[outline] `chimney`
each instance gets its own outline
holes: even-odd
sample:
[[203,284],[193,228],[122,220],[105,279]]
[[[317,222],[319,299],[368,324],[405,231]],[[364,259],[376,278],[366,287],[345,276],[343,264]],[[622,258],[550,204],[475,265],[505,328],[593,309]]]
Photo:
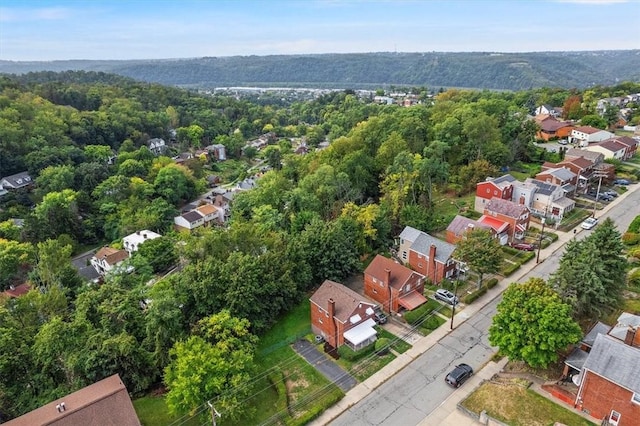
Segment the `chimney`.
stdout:
[[336,322],[334,317],[335,315],[335,302],[332,298],[328,298],[328,310],[330,329],[330,334],[327,338],[328,343],[335,348],[339,347],[338,346],[338,342],[337,327]]
[[385,268],[385,284],[390,287],[392,285],[390,284],[391,278],[391,271],[389,268]]
[[636,338],[637,332],[637,328],[635,328],[631,326],[630,325],[627,329],[626,335],[625,336],[624,343],[630,346],[635,346],[634,343],[636,343],[637,344],[636,340],[639,340]]
[[432,243],[429,249],[429,267],[427,273],[427,275],[431,275],[432,277],[432,282],[436,283],[437,281],[438,283],[438,277],[436,277],[436,246]]

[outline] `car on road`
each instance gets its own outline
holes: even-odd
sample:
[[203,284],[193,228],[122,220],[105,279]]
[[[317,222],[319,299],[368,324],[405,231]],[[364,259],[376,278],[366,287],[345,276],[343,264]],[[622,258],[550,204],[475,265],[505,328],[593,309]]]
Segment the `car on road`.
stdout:
[[589,230],[593,228],[598,223],[598,219],[591,217],[590,217],[581,223],[581,227],[586,230]]
[[617,179],[613,181],[614,186],[615,185],[621,185],[625,186],[630,184],[630,181],[626,179]]
[[537,248],[534,244],[524,243],[511,243],[510,246],[518,250],[527,251],[533,251]]
[[463,363],[458,365],[446,376],[445,381],[450,385],[457,388],[461,386],[467,379],[473,375],[473,369],[468,365]]
[[441,288],[436,290],[434,294],[435,299],[439,300],[451,305],[455,305],[459,303],[459,298],[453,294],[453,293],[448,290]]

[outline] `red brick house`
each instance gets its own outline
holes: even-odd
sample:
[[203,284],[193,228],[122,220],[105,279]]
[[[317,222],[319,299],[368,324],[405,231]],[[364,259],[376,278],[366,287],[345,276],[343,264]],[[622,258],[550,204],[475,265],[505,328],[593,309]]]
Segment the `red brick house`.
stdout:
[[530,209],[524,205],[515,203],[511,201],[498,198],[493,198],[485,207],[483,213],[486,216],[496,219],[509,225],[507,232],[509,236],[509,240],[518,239],[522,239],[529,227],[530,215]]
[[372,343],[376,340],[374,313],[375,304],[344,285],[326,279],[310,298],[312,331],[317,335],[321,335],[330,346],[337,348],[345,344],[355,350],[360,349]]
[[536,122],[539,126],[539,130],[536,134],[536,138],[548,141],[555,138],[567,138],[571,133],[575,126],[572,123],[558,120],[555,117],[542,115],[535,118]]
[[637,425],[640,417],[640,334],[637,328],[628,328],[625,340],[620,340],[610,335],[598,334],[585,362],[580,375],[580,384],[575,404],[576,408],[586,411],[593,417],[599,420],[607,419],[611,425],[626,426]]
[[513,200],[513,192],[514,182],[518,182],[511,174],[507,174],[498,178],[488,178],[484,181],[477,184],[474,209],[479,213],[483,213],[486,204],[495,197],[506,200]]
[[456,262],[452,259],[452,254],[456,248],[453,244],[443,241],[423,232],[411,227],[407,226],[400,235],[399,255],[404,264],[408,264],[411,268],[424,276],[434,284],[440,283],[444,278],[448,278],[455,275],[457,269]]
[[578,176],[567,168],[562,167],[548,168],[535,175],[535,179],[540,181],[557,185],[563,188],[563,189],[567,195],[571,195],[576,192],[578,181]]
[[412,310],[426,302],[428,300],[423,296],[424,286],[424,276],[408,268],[393,260],[378,254],[364,271],[364,292],[367,297],[381,304],[383,309],[389,312],[397,312],[401,309]]

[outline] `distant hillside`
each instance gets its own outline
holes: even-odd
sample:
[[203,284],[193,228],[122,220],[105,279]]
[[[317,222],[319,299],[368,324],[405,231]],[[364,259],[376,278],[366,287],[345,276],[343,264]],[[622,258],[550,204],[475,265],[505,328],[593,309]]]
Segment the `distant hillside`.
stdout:
[[614,85],[622,81],[640,81],[640,50],[618,51],[548,52],[522,53],[445,53],[439,52],[417,53],[384,53],[211,57],[191,59],[106,61],[80,60],[41,62],[24,62],[0,61],[0,73],[22,74],[33,71],[55,71],[74,70],[99,71],[118,74],[138,80],[169,85],[208,88],[230,86],[271,86],[357,88],[403,85],[435,87],[463,87],[483,89],[521,90],[542,87],[583,88],[595,85]]

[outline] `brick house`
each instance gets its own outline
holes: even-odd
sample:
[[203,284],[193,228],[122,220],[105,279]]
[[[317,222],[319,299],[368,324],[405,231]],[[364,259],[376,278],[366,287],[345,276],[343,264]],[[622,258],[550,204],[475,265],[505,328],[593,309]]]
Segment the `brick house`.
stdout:
[[451,244],[455,244],[463,238],[464,234],[471,229],[475,229],[480,228],[492,231],[494,230],[491,227],[478,221],[477,221],[460,215],[456,215],[455,217],[448,226],[446,230],[446,241]]
[[561,187],[562,187],[566,194],[570,195],[575,194],[577,188],[578,176],[567,168],[561,167],[549,168],[540,172],[541,173],[536,174],[535,179],[543,182],[552,183]]
[[538,123],[539,129],[536,134],[536,138],[548,141],[555,138],[568,138],[574,128],[573,123],[558,120],[554,117],[550,116],[540,116],[535,118],[537,125]]
[[493,198],[485,207],[483,214],[488,217],[496,219],[509,225],[507,232],[509,237],[509,241],[522,239],[529,227],[530,215],[529,208],[523,204],[518,204],[511,201],[498,198]]
[[605,159],[613,159],[617,160],[622,161],[626,160],[628,145],[621,142],[614,138],[612,138],[597,143],[591,144],[584,149],[594,152],[602,153]]
[[397,312],[401,309],[412,310],[421,305],[427,301],[423,294],[425,277],[419,273],[408,268],[393,260],[378,254],[364,271],[364,295],[380,304],[385,311],[392,312]]
[[329,345],[335,348],[346,344],[355,351],[375,342],[377,333],[373,327],[375,325],[374,310],[376,304],[343,285],[326,279],[323,284],[318,288],[310,298],[312,331],[317,335],[321,335]]
[[455,245],[436,238],[428,234],[411,227],[406,226],[400,235],[399,254],[401,259],[404,264],[409,264],[412,269],[423,275],[434,284],[438,284],[445,278],[454,276],[456,271],[456,264],[451,255],[455,249]]
[[477,184],[474,208],[478,213],[483,213],[486,204],[495,197],[506,200],[513,200],[513,189],[514,183],[518,181],[511,174],[506,174],[506,175],[496,178],[489,177],[484,181]]
[[553,163],[545,162],[542,167],[543,172],[549,169],[557,168],[561,167],[569,170],[575,174],[577,178],[574,184],[576,187],[576,192],[585,192],[592,177],[595,167],[595,163],[587,158],[581,157],[573,157],[557,163]]

